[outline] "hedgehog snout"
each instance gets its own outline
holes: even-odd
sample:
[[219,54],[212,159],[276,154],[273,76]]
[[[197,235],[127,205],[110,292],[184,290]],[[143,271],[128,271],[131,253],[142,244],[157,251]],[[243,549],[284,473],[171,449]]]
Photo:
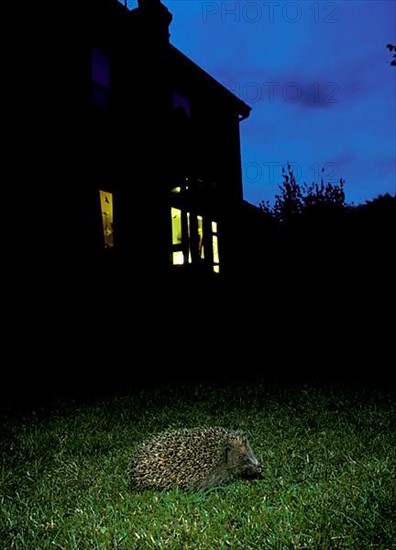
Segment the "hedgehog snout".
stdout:
[[248,464],[246,464],[245,473],[248,477],[253,477],[260,478],[262,475],[262,467],[255,457],[251,457],[249,460]]
[[262,475],[262,467],[260,463],[259,464],[257,460],[255,460],[252,465],[252,474],[256,476],[257,477],[261,477]]

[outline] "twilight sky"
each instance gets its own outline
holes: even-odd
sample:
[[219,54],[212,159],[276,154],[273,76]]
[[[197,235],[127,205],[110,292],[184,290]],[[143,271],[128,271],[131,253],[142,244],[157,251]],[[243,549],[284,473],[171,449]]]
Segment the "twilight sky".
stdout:
[[184,53],[252,107],[250,118],[241,123],[242,162],[245,199],[255,204],[264,199],[272,201],[281,181],[281,164],[293,163],[299,183],[317,181],[319,168],[325,167],[325,181],[344,179],[347,200],[358,204],[385,192],[396,194],[396,68],[390,66],[392,55],[386,47],[388,43],[396,44],[396,4],[395,0],[281,1],[250,1],[162,0],[174,16],[171,28],[171,42]]

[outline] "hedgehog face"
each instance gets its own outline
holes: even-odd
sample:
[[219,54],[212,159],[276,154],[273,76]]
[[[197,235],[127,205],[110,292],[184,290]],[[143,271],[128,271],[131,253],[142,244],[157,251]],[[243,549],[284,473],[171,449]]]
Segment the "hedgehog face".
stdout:
[[227,466],[231,472],[233,472],[236,476],[246,478],[260,478],[262,473],[262,468],[247,441],[239,441],[238,444],[230,445],[226,450],[226,456]]
[[262,473],[262,468],[258,461],[254,455],[254,454],[249,455],[247,454],[240,454],[238,457],[238,462],[239,466],[238,469],[240,473],[241,477],[252,478],[257,478],[261,477]]

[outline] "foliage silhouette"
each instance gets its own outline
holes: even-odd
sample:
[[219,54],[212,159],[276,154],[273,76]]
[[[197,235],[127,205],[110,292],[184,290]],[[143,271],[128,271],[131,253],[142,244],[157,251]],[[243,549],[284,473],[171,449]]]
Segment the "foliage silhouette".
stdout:
[[[325,183],[322,176],[320,183],[313,182],[309,185],[305,183],[302,185],[297,182],[290,164],[287,164],[287,172],[283,166],[282,171],[283,183],[279,187],[280,193],[275,196],[275,201],[272,208],[268,201],[261,201],[259,207],[262,212],[272,216],[279,222],[291,223],[300,217],[315,208],[322,210],[327,209],[338,210],[339,211],[347,208],[344,189],[345,180],[341,178],[338,184]],[[322,175],[324,172],[324,168],[322,168]]]
[[[273,255],[255,263],[260,266],[265,265],[267,274],[271,265],[274,276],[272,282],[290,301],[296,292],[295,288],[300,285],[301,294],[335,298],[337,303],[342,301],[341,296],[349,292],[356,292],[356,284],[366,285],[366,289],[375,294],[375,285],[386,287],[394,275],[391,250],[394,245],[393,236],[396,231],[396,197],[388,194],[376,198],[356,206],[346,202],[344,187],[345,180],[340,178],[339,183],[324,182],[323,175],[320,183],[299,184],[289,164],[287,170],[283,169],[283,182],[272,206],[266,201],[262,201],[259,206],[260,212],[273,220],[275,229],[271,235],[256,236],[256,249],[261,249],[264,255],[269,249]],[[267,243],[270,238],[272,242],[272,247]]]
[[[389,50],[391,52],[396,52],[396,46],[391,44],[387,44],[387,46],[386,46]],[[393,58],[390,64],[392,66],[396,66],[396,53],[394,53],[393,56]]]

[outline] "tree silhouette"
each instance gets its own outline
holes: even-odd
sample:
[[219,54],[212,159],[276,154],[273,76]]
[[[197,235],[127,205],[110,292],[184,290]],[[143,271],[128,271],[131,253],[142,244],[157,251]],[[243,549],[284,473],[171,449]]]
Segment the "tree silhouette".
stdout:
[[287,171],[282,166],[282,176],[284,181],[279,187],[280,193],[275,196],[275,201],[272,208],[268,201],[261,201],[259,207],[264,213],[272,215],[278,222],[290,223],[301,217],[301,215],[311,213],[315,210],[339,211],[347,207],[344,189],[345,179],[340,179],[338,184],[325,183],[323,179],[324,168],[322,168],[322,177],[320,183],[313,183],[309,185],[305,183],[301,185],[297,182],[290,164],[287,164]]
[[340,179],[338,184],[324,183],[323,178],[320,184],[316,183],[312,183],[311,185],[304,184],[304,191],[305,193],[303,197],[304,208],[308,208],[318,206],[330,206],[340,208],[345,208],[346,206],[344,187],[345,179]]

